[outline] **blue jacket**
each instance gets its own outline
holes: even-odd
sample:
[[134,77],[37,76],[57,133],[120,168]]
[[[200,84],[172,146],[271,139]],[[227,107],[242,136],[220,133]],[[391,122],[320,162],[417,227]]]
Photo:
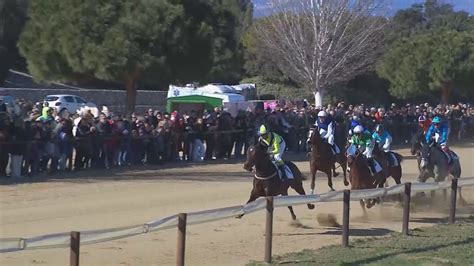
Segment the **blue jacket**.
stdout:
[[439,138],[437,142],[438,144],[445,143],[447,142],[447,138],[448,128],[446,124],[441,124],[439,128],[437,129],[432,123],[429,128],[425,136],[426,143],[430,143],[431,139],[431,137],[437,133],[438,133],[440,137]]
[[380,144],[384,145],[388,138],[389,139],[391,143],[392,136],[385,130],[383,130],[381,135],[380,136],[377,132],[373,132],[372,137],[378,144]]

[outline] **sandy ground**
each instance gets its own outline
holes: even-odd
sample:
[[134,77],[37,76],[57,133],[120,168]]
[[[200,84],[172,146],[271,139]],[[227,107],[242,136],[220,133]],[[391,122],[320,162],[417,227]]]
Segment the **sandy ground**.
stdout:
[[[77,230],[98,229],[137,224],[181,212],[194,211],[242,204],[247,201],[252,184],[252,176],[242,170],[242,162],[223,162],[219,164],[175,165],[137,170],[108,171],[75,173],[42,182],[0,186],[0,237],[30,237],[50,233]],[[241,219],[229,219],[188,227],[186,257],[187,265],[241,265],[253,260],[263,260],[265,212],[258,212]],[[175,265],[176,229],[170,229],[129,238],[81,247],[81,265]],[[338,228],[324,226],[317,223],[317,215],[333,213],[341,222],[342,202],[318,204],[315,210],[310,211],[304,206],[297,206],[294,211],[303,226],[297,227],[290,225],[290,215],[286,208],[275,209],[273,252],[277,254],[317,248],[327,245],[340,243],[341,234]],[[369,210],[368,217],[364,218],[358,202],[353,201],[351,211],[351,239],[369,236],[382,236],[394,231],[401,231],[402,210],[397,203],[389,202]],[[67,265],[69,261],[69,249],[37,250],[0,254],[0,265]],[[439,191],[434,201],[418,205],[415,199],[410,227],[420,227],[444,221],[448,214],[447,204]],[[463,177],[474,177],[474,145],[455,148],[462,160]],[[409,156],[403,164],[404,181],[413,180],[417,172],[415,160]],[[474,189],[464,189],[464,196],[470,205],[459,209],[458,215],[474,214]],[[318,175],[317,184],[317,193],[327,192],[326,178]],[[309,162],[302,160],[296,164],[309,177]],[[335,178],[336,189],[343,189],[342,178]],[[408,150],[400,150],[402,154],[408,156]],[[309,191],[309,179],[304,186]]]

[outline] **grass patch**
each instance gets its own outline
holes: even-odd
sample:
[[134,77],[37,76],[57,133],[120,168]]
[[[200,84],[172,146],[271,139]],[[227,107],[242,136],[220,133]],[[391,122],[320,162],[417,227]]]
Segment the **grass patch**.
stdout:
[[[339,246],[330,246],[315,250],[304,250],[300,252],[273,257],[273,264],[298,265],[417,265],[474,265],[474,216],[453,225],[440,225],[412,230],[410,236],[404,236],[399,233],[393,233],[390,237],[376,238],[369,238],[354,240],[350,240],[351,247],[346,249]],[[248,265],[265,265],[259,262],[252,262]]]

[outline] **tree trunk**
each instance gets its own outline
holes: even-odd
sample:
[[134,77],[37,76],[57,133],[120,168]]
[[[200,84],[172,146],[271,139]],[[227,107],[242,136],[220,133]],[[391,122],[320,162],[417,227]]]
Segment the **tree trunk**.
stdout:
[[137,65],[132,72],[127,75],[126,75],[125,79],[126,95],[126,113],[129,114],[133,113],[135,110],[136,99],[137,93],[137,82],[139,78],[140,73],[140,69]]
[[323,107],[323,99],[324,91],[322,89],[318,89],[314,94],[315,100],[315,104],[316,108],[320,108]]
[[441,98],[442,104],[448,105],[447,104],[449,103],[449,99],[451,91],[449,84],[444,84],[442,88],[442,93]]

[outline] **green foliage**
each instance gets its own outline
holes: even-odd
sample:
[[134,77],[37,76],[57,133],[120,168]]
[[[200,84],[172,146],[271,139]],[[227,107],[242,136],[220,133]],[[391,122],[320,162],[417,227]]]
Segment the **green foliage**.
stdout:
[[443,32],[433,32],[414,36],[397,41],[389,51],[387,51],[377,68],[377,72],[379,76],[389,80],[390,84],[390,91],[394,96],[406,99],[424,93],[428,90],[452,89],[467,92],[467,90],[474,80],[474,31],[464,32],[447,31]]
[[58,80],[69,81],[74,80],[97,79],[124,82],[132,98],[138,80],[145,84],[165,87],[170,83],[181,81],[189,82],[194,81],[203,82],[216,81],[225,82],[238,81],[242,67],[240,40],[241,31],[250,23],[251,6],[249,0],[222,1],[218,0],[142,0],[136,1],[112,0],[50,0],[48,1],[32,1],[28,13],[30,19],[27,24],[19,42],[20,51],[27,58],[29,72],[39,80]]

